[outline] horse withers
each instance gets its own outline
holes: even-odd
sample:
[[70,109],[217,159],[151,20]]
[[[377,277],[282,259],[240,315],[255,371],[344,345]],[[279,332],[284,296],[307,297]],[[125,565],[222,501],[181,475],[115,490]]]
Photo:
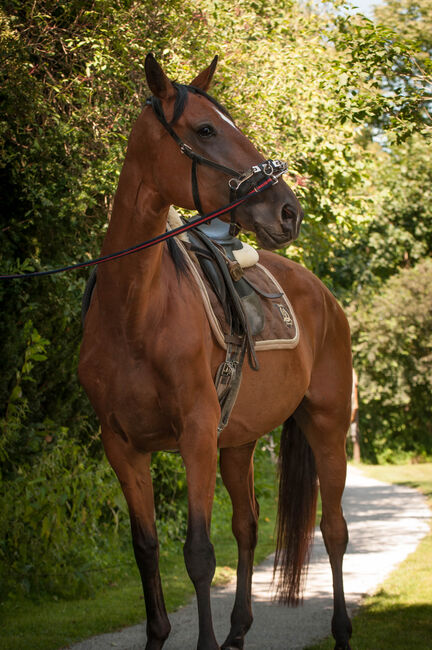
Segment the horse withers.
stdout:
[[[184,551],[185,564],[197,594],[199,622],[198,649],[217,650],[210,607],[210,586],[215,568],[215,557],[209,534],[219,449],[221,475],[233,503],[232,529],[238,544],[237,588],[229,633],[221,648],[243,648],[245,635],[252,623],[251,582],[259,510],[254,494],[253,457],[256,440],[284,422],[281,442],[277,548],[276,559],[280,600],[295,606],[301,599],[302,572],[306,564],[314,526],[318,479],[322,498],[321,528],[333,571],[334,605],[332,628],[338,650],[349,648],[351,625],[346,611],[343,588],[342,561],[348,537],[340,503],[346,476],[345,439],[350,420],[351,370],[350,334],[346,318],[330,292],[305,268],[266,250],[260,251],[260,260],[278,280],[294,308],[299,328],[299,342],[294,349],[258,351],[259,371],[245,365],[241,387],[228,424],[218,437],[220,409],[213,379],[226,354],[213,335],[194,279],[180,267],[173,247],[162,244],[136,254],[101,264],[85,321],[79,368],[80,379],[100,420],[104,450],[119,479],[129,509],[134,552],[142,580],[147,614],[147,650],[162,649],[170,630],[161,587],[150,463],[152,452],[177,449],[184,461],[188,490],[188,525]],[[187,86],[171,82],[153,56],[148,54],[145,65],[147,81],[153,95],[140,114],[131,132],[102,254],[109,254],[164,233],[171,204],[207,213],[229,203],[235,190],[239,196],[254,185],[254,173],[268,164],[221,105],[207,94],[216,65],[216,59]],[[242,229],[254,232],[263,249],[276,249],[288,244],[297,236],[302,214],[298,201],[281,177],[277,183],[236,209],[232,219]]]

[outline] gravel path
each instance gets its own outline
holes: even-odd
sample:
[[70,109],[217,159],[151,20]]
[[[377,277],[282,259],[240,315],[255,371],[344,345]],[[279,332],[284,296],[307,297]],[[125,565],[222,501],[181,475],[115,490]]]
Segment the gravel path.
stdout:
[[[414,550],[422,537],[428,532],[431,513],[423,497],[416,491],[410,488],[390,485],[365,477],[357,468],[349,467],[343,503],[351,539],[344,559],[345,592],[348,608],[351,612],[358,606],[365,595],[371,594],[390,572]],[[331,573],[320,531],[317,530],[307,582],[304,605],[293,610],[273,603],[271,587],[273,560],[272,555],[255,569],[253,581],[253,601],[254,623],[246,638],[245,650],[297,650],[329,634],[332,612],[332,590]],[[173,630],[163,650],[195,650],[197,638],[197,620],[195,598],[190,604],[169,615]],[[143,650],[145,643],[145,625],[137,625],[116,633],[99,636],[71,646],[71,650]],[[235,584],[231,584],[212,590],[213,619],[217,638],[221,643],[227,635],[234,596]]]

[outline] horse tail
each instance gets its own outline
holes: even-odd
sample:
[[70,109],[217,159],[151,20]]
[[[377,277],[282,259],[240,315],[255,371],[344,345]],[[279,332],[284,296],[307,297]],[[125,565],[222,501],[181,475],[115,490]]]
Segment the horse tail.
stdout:
[[283,425],[281,437],[279,457],[279,494],[277,524],[277,539],[274,569],[274,577],[278,573],[277,597],[280,602],[294,607],[301,603],[305,576],[310,558],[310,549],[314,534],[318,486],[314,456],[308,442],[292,416]]

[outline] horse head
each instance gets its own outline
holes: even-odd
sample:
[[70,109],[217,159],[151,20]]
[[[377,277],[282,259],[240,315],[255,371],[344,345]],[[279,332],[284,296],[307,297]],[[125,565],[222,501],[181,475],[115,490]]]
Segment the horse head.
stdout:
[[244,195],[270,175],[275,182],[271,188],[253,196],[231,213],[231,219],[239,227],[256,233],[258,242],[263,248],[274,249],[287,245],[298,236],[303,213],[296,196],[280,176],[287,166],[279,161],[265,160],[248,138],[244,135],[226,109],[207,93],[217,64],[217,58],[188,85],[183,85],[170,80],[152,54],[148,54],[145,65],[147,81],[152,94],[133,128],[128,148],[141,158],[141,165],[145,167],[146,182],[152,181],[155,192],[164,204],[171,204],[205,213],[213,211]]

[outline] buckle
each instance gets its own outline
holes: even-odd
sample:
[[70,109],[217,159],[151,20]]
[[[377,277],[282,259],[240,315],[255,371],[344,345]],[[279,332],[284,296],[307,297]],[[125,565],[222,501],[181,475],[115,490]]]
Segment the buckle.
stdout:
[[261,163],[253,166],[238,177],[236,178],[231,178],[228,183],[231,190],[237,192],[244,183],[251,179],[256,179],[255,186],[264,178],[272,178],[274,184],[277,183],[277,179],[282,175],[287,172],[288,168],[287,164],[284,161],[269,159]]
[[189,157],[194,157],[195,154],[194,153],[192,147],[191,147],[187,144],[183,142],[182,142],[179,147],[182,154],[184,154]]
[[269,160],[268,162],[270,166],[271,166],[273,170],[273,174],[272,175],[276,178],[277,178],[282,175],[288,171],[288,166],[286,162],[278,160]]

